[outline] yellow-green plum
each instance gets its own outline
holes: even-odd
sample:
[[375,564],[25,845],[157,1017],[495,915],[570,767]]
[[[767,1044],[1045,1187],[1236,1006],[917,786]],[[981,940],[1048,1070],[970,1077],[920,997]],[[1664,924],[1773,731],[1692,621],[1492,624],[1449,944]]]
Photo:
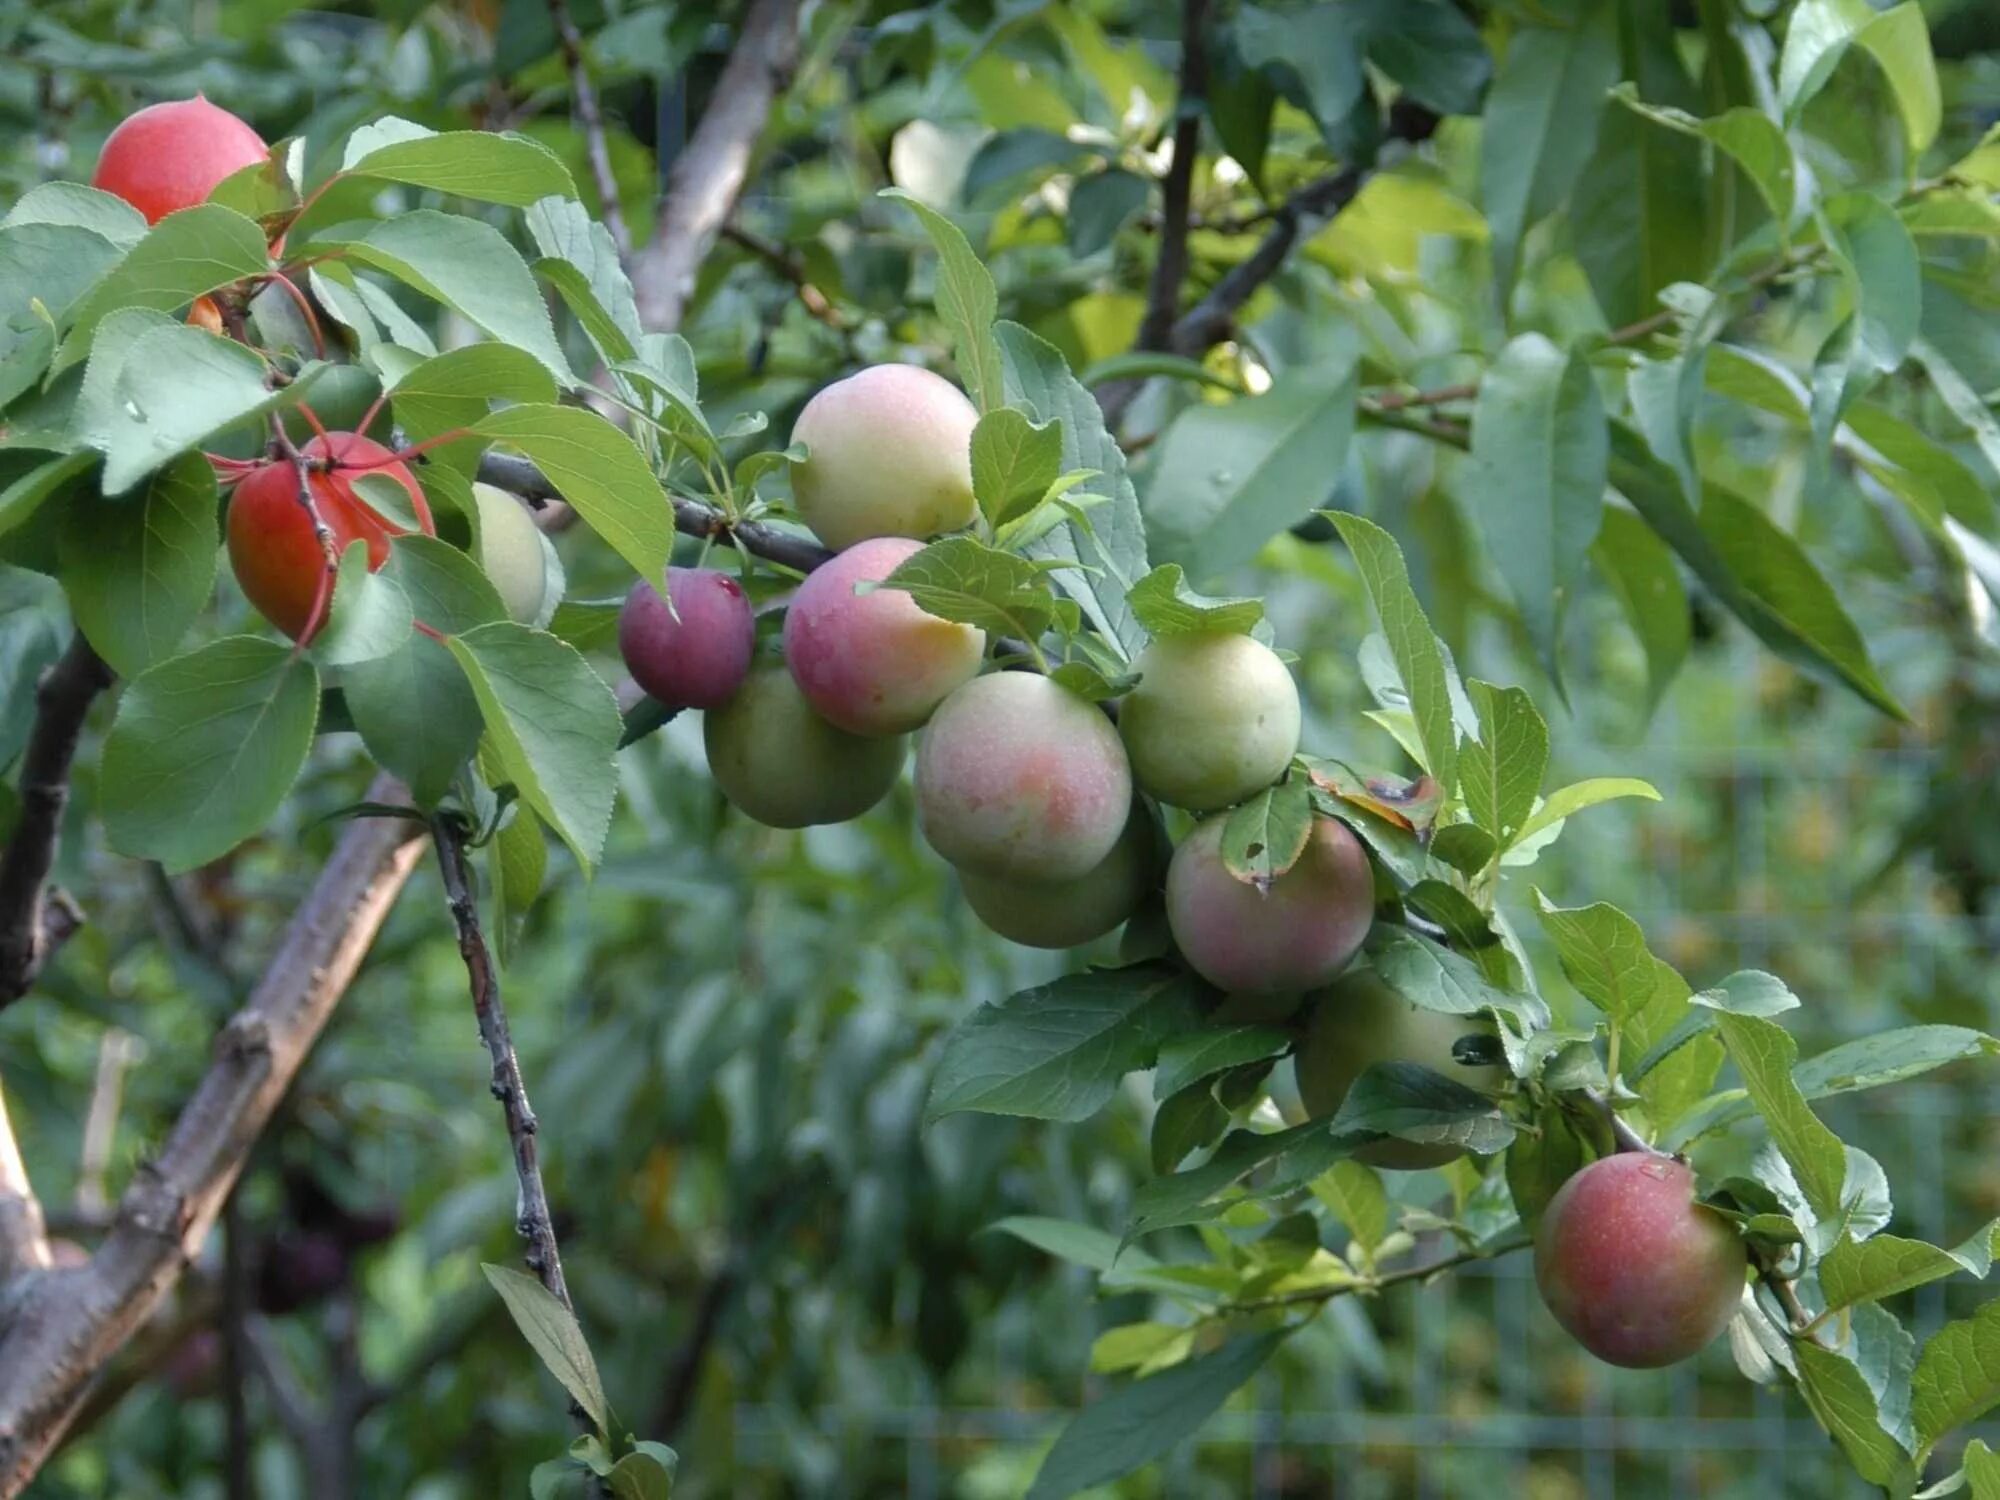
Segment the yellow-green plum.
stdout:
[[[1335,1116],[1360,1073],[1376,1063],[1404,1062],[1418,1064],[1473,1089],[1492,1093],[1504,1084],[1508,1071],[1497,1064],[1466,1065],[1456,1059],[1453,1048],[1465,1036],[1496,1038],[1496,1027],[1485,1017],[1446,1014],[1415,1007],[1370,969],[1355,970],[1312,996],[1306,1035],[1294,1062],[1299,1092],[1308,1114],[1319,1119]],[[1443,1165],[1465,1153],[1457,1146],[1388,1138],[1356,1150],[1355,1157],[1366,1164],[1400,1170],[1419,1170]]]
[[946,696],[978,673],[985,646],[984,631],[927,614],[903,589],[879,589],[857,594],[856,584],[879,583],[924,545],[908,538],[884,537],[859,542],[807,575],[787,610],[784,632],[785,658],[802,693],[823,718],[853,734],[898,735],[921,727]]
[[902,737],[860,737],[834,727],[811,709],[782,662],[756,666],[731,699],[704,714],[704,742],[711,773],[728,800],[750,817],[769,826],[789,829],[845,821],[867,811],[884,797],[897,779],[906,751]]
[[1280,778],[1297,750],[1301,727],[1300,699],[1288,669],[1272,650],[1246,635],[1203,633],[1162,637],[1147,647],[1134,664],[1141,681],[1120,703],[1120,728],[1139,787],[1164,802],[1200,813],[1237,804]]
[[729,701],[743,684],[752,662],[755,632],[754,614],[739,582],[720,571],[669,567],[665,575],[672,606],[647,580],[636,581],[619,615],[618,636],[621,655],[636,684],[667,707],[715,709]]
[[970,439],[978,411],[955,385],[918,365],[889,363],[869,367],[819,390],[806,404],[793,427],[792,439],[808,446],[809,458],[791,469],[794,497],[800,516],[824,544],[838,551],[875,536],[924,538],[970,526],[977,513],[970,470]]
[[1196,827],[1173,853],[1166,885],[1167,914],[1173,937],[1192,968],[1226,993],[1299,994],[1328,984],[1357,952],[1373,919],[1373,878],[1367,855],[1353,834],[1337,820],[1317,817],[1300,858],[1264,892],[1232,875],[1222,857],[1222,835],[1228,817],[1216,814]]
[[1554,1318],[1584,1347],[1606,1363],[1631,1368],[1657,1368],[1691,1358],[1724,1330],[1740,1304],[1748,1262],[1744,1243],[1726,1218],[1695,1201],[1693,1173],[1678,1160],[1645,1152],[1623,1152],[1589,1164],[1563,1184],[1546,1207],[1534,1241],[1536,1285]]
[[915,784],[923,831],[934,850],[962,871],[1012,880],[1072,880],[1084,877],[1106,858],[1125,826],[1133,795],[1127,758],[1113,725],[1099,709],[1044,676],[1008,670],[979,677],[959,688],[939,707],[919,742]]
[[549,545],[525,505],[505,491],[477,481],[471,486],[478,513],[477,561],[495,587],[510,617],[518,623],[537,624],[545,619],[544,610],[550,603],[552,576],[545,553]]
[[960,882],[969,905],[990,929],[1020,944],[1047,949],[1067,949],[1098,938],[1129,918],[1158,886],[1162,865],[1159,829],[1144,804],[1135,799],[1126,827],[1108,855],[1084,876],[1069,880],[1008,879],[961,872]]

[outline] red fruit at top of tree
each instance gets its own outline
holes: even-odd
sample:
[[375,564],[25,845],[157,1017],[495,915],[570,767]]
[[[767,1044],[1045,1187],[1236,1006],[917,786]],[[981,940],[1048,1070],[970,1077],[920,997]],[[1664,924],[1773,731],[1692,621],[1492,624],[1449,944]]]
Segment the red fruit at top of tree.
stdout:
[[905,559],[922,550],[922,542],[885,536],[857,543],[806,576],[787,611],[784,632],[785,659],[802,693],[822,717],[850,733],[875,736],[905,733],[921,727],[947,695],[978,673],[985,645],[984,631],[926,613],[906,590],[881,588],[857,594],[856,584],[885,580]]
[[737,580],[719,571],[669,566],[666,579],[672,606],[646,579],[636,581],[619,615],[618,634],[620,653],[633,680],[654,699],[671,708],[716,708],[731,698],[743,684],[750,668],[754,644],[754,620],[750,604]]
[[1690,1358],[1724,1330],[1740,1303],[1748,1259],[1742,1240],[1724,1217],[1695,1202],[1693,1173],[1677,1160],[1642,1152],[1626,1152],[1591,1163],[1563,1184],[1548,1204],[1535,1238],[1534,1261],[1538,1289],[1556,1320],[1590,1352],[1611,1365],[1652,1369]]
[[150,105],[127,118],[110,133],[100,154],[90,185],[124,199],[153,223],[174,212],[205,202],[217,185],[237,171],[265,160],[269,147],[249,124],[200,96]]
[[[249,601],[280,630],[297,640],[306,629],[325,585],[325,557],[308,512],[300,501],[297,473],[289,459],[263,463],[245,473],[236,485],[227,512],[227,544],[233,572]],[[356,433],[334,432],[303,444],[300,450],[308,460],[332,461],[333,467],[310,470],[309,483],[315,506],[331,532],[337,556],[358,540],[366,542],[369,571],[379,570],[388,560],[390,537],[407,534],[411,528],[371,507],[354,485],[362,474],[380,474],[394,480],[406,492],[420,531],[435,536],[434,521],[414,475],[388,448]]]

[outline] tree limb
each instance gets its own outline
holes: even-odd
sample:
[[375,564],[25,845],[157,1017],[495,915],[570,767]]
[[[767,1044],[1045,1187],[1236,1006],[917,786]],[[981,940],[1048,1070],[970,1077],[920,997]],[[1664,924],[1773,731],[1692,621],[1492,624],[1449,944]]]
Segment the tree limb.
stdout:
[[652,243],[632,257],[631,276],[641,324],[652,331],[667,331],[677,327],[700,266],[730,216],[749,173],[753,152],[774,104],[797,61],[799,0],[752,0],[734,48],[716,83],[710,102],[684,152],[673,162],[660,210],[659,229]]
[[1200,144],[1201,122],[1206,109],[1207,59],[1203,30],[1208,0],[1182,0],[1182,52],[1172,158],[1164,180],[1159,250],[1148,300],[1136,342],[1138,349],[1163,351],[1169,349],[1187,267],[1192,179]]
[[32,1186],[7,1113],[4,1096],[0,1094],[0,1289],[18,1275],[47,1270],[53,1262],[41,1206]]
[[61,658],[43,676],[36,690],[36,718],[23,761],[19,790],[21,806],[17,828],[0,855],[0,1009],[26,994],[54,950],[80,925],[81,914],[63,896],[48,897],[44,888],[54,861],[69,793],[69,774],[89,709],[97,696],[111,682],[111,671],[79,632]]
[[600,217],[608,229],[621,259],[629,256],[632,248],[630,232],[624,219],[606,143],[605,131],[598,99],[584,56],[582,39],[566,0],[548,0],[548,6],[570,79],[574,109],[584,137],[586,157],[600,201]]
[[[105,1239],[86,1266],[39,1274],[0,1333],[0,1500],[18,1497],[68,1425],[97,1370],[131,1335],[197,1254],[251,1148],[349,984],[422,850],[413,825],[398,819],[362,819],[351,823],[279,942],[261,981],[218,1038],[214,1059],[157,1156],[135,1171]],[[368,794],[371,801],[395,801],[408,796],[394,779],[382,776]]]

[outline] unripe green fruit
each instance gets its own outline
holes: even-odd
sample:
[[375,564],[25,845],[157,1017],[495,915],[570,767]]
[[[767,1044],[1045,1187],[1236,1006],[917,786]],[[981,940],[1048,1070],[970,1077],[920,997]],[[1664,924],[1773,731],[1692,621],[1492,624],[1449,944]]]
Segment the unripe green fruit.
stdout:
[[1147,647],[1134,664],[1142,680],[1120,703],[1120,728],[1139,787],[1164,802],[1198,812],[1233,806],[1278,780],[1298,749],[1302,713],[1296,687],[1283,662],[1267,647],[1246,635],[1196,634],[1160,638]]
[[920,741],[915,784],[924,832],[933,849],[959,869],[1010,880],[1074,880],[1085,876],[1107,856],[1125,826],[1132,801],[1132,784],[1125,753],[1110,720],[1096,707],[1043,675],[1005,670],[977,678],[952,693],[937,710]]
[[869,538],[893,536],[922,539],[969,526],[977,514],[970,469],[970,437],[979,413],[953,384],[918,366],[892,363],[873,366],[822,389],[804,406],[791,437],[808,445],[809,458],[791,470],[794,496],[800,516],[825,545],[839,551]]
[[540,626],[552,611],[551,587],[553,579],[548,560],[549,545],[526,506],[504,491],[480,481],[470,487],[479,513],[475,557],[500,596],[511,619],[519,623]]
[[1143,803],[1135,801],[1124,830],[1105,859],[1080,878],[1054,881],[1017,880],[960,872],[961,885],[969,905],[990,929],[1018,943],[1046,949],[1068,949],[1098,938],[1131,916],[1157,887],[1162,866],[1160,832]]
[[1566,1181],[1547,1205],[1535,1237],[1534,1262],[1538,1290],[1557,1321],[1590,1352],[1608,1363],[1630,1368],[1657,1368],[1692,1357],[1722,1332],[1740,1305],[1749,1261],[1743,1241],[1725,1218],[1694,1200],[1694,1177],[1678,1160],[1642,1152],[1623,1152],[1591,1163]]
[[[1421,1065],[1467,1087],[1484,1092],[1496,1091],[1507,1081],[1507,1069],[1497,1065],[1466,1066],[1454,1056],[1454,1046],[1466,1036],[1497,1038],[1496,1028],[1488,1018],[1432,1012],[1411,1004],[1369,969],[1347,975],[1313,996],[1306,1036],[1294,1063],[1299,1093],[1311,1117],[1332,1119],[1365,1069],[1378,1063],[1405,1062]],[[1370,1165],[1401,1170],[1419,1170],[1443,1165],[1465,1154],[1461,1147],[1388,1138],[1357,1149],[1354,1158]]]
[[733,698],[704,715],[704,742],[711,773],[726,797],[749,817],[775,828],[796,828],[845,821],[869,810],[887,794],[899,774],[906,748],[903,737],[865,738],[834,728],[811,709],[783,664],[775,661],[755,667]]

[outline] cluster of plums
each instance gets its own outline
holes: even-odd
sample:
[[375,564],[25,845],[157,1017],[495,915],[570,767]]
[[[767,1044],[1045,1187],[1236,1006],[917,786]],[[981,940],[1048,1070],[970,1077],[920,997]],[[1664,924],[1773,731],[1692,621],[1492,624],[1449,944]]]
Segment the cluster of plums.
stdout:
[[[914,780],[924,837],[957,871],[969,906],[995,931],[1022,944],[1068,949],[1124,924],[1132,957],[1175,948],[1239,1020],[1285,1020],[1310,1002],[1294,1071],[1307,1115],[1331,1117],[1370,1064],[1413,1061],[1488,1092],[1503,1086],[1505,1070],[1454,1055],[1466,1034],[1492,1035],[1488,1022],[1415,1008],[1354,959],[1373,920],[1370,859],[1344,823],[1316,818],[1302,857],[1264,891],[1233,876],[1221,853],[1226,812],[1283,776],[1299,746],[1300,700],[1284,663],[1259,641],[1229,632],[1159,637],[1142,654],[1116,719],[1044,675],[987,667],[985,633],[923,612],[907,592],[878,586],[929,537],[971,526],[977,514],[968,453],[977,413],[958,388],[920,367],[886,363],[827,386],[805,406],[793,434],[810,452],[792,471],[798,514],[836,556],[804,579],[786,609],[780,659],[759,661],[751,603],[727,573],[677,567],[634,586],[618,622],[621,654],[636,683],[666,707],[705,709],[704,744],[717,786],[746,815],[780,829],[843,821],[869,810],[899,778],[910,734],[920,732]],[[1553,1314],[1585,1347],[1613,1364],[1654,1367],[1688,1357],[1721,1331],[1742,1297],[1747,1254],[1727,1221],[1695,1201],[1693,1175],[1676,1159],[1626,1152],[1585,1166],[1550,1201],[1536,1235],[1536,1280]],[[108,137],[92,184],[130,201],[150,222],[203,201],[224,178],[265,158],[267,146],[245,122],[197,97],[141,109]],[[229,465],[228,555],[248,599],[295,640],[314,630],[326,603],[326,551],[299,496],[300,470],[286,458]],[[421,487],[397,454],[358,432],[327,431],[301,444],[308,486],[338,554],[361,540],[371,570],[384,565],[392,536],[435,529]],[[514,619],[535,620],[547,601],[541,538],[524,509],[503,492],[476,485],[478,557]],[[1385,1138],[1356,1153],[1376,1166],[1415,1170],[1451,1161],[1458,1148]],[[409,500],[405,519],[385,515],[355,483],[369,472],[392,480]],[[1169,857],[1156,802],[1203,817]],[[192,319],[217,327],[213,304]]]

